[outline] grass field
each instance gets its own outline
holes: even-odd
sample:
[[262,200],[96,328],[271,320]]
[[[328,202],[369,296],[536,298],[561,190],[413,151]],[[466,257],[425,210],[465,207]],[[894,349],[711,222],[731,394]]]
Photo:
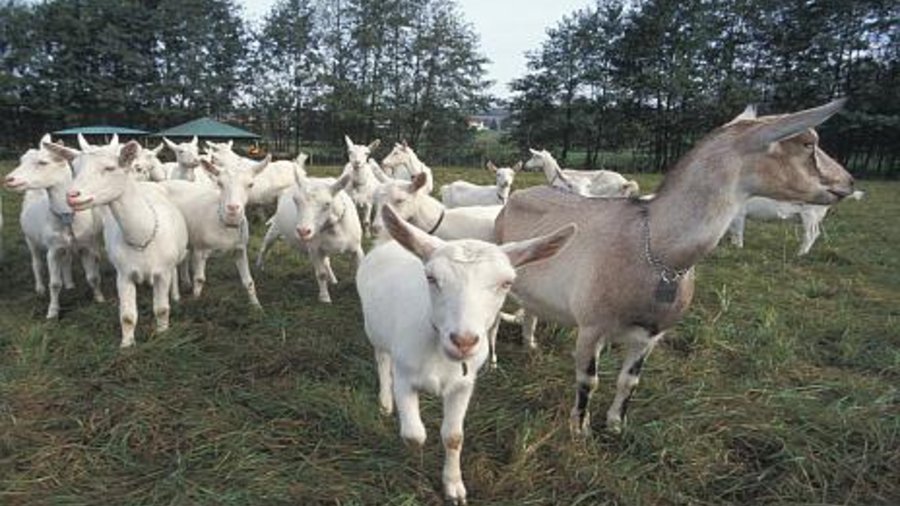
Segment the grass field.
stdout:
[[[572,332],[545,324],[539,328],[539,352],[531,352],[519,344],[517,328],[500,329],[500,370],[482,372],[468,416],[462,466],[471,504],[564,505],[641,504],[900,504],[900,253],[900,183],[861,183],[870,198],[840,205],[825,221],[825,233],[807,258],[795,258],[798,234],[792,225],[748,223],[744,251],[724,244],[698,267],[697,295],[689,314],[648,360],[621,438],[602,432],[603,414],[612,397],[616,369],[608,352],[600,363],[601,384],[593,402],[595,436],[586,441],[571,439],[566,423],[573,399]],[[318,304],[311,266],[283,244],[275,248],[264,271],[253,271],[264,312],[251,311],[230,260],[211,259],[206,293],[175,306],[171,331],[153,336],[149,289],[140,290],[137,347],[120,352],[113,269],[104,267],[105,305],[93,304],[79,269],[76,290],[64,291],[59,322],[44,322],[47,299],[34,295],[26,250],[17,225],[20,198],[3,194],[5,254],[0,275],[0,505],[85,505],[440,504],[442,451],[439,439],[440,404],[425,396],[422,412],[430,437],[421,451],[406,448],[399,437],[396,419],[379,416],[374,359],[364,335],[350,262],[337,258],[333,306]],[[439,184],[458,177],[465,169],[436,169]],[[252,251],[255,255],[263,229],[254,216]],[[525,174],[516,186],[540,183],[542,175]],[[487,172],[470,170],[467,179],[488,181]],[[641,176],[642,187],[652,188],[658,178]]]

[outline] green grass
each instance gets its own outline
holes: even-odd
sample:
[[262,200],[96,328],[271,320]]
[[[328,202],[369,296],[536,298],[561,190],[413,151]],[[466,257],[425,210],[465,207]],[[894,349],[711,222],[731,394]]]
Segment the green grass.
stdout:
[[[566,424],[573,397],[572,332],[543,324],[539,329],[539,353],[521,347],[515,328],[501,328],[498,372],[483,371],[467,418],[462,470],[473,504],[897,504],[900,500],[900,254],[900,203],[897,183],[864,183],[869,199],[840,205],[825,220],[826,233],[806,258],[798,259],[794,225],[748,223],[744,251],[723,245],[698,267],[697,295],[690,312],[649,359],[623,437],[606,436],[600,423],[613,393],[615,365],[608,353],[600,363],[601,386],[594,398],[595,436],[585,442],[571,439]],[[374,361],[364,334],[349,261],[334,261],[340,282],[332,291],[334,306],[319,305],[310,265],[282,243],[271,253],[265,271],[253,271],[265,312],[251,311],[230,261],[218,257],[209,263],[207,292],[174,307],[172,330],[153,336],[149,289],[140,290],[137,347],[120,352],[112,267],[104,267],[104,291],[111,302],[92,304],[84,282],[63,294],[61,320],[45,323],[46,298],[34,295],[26,250],[16,223],[20,198],[4,193],[6,255],[0,269],[0,505],[223,504],[440,504],[442,450],[439,443],[440,402],[425,396],[422,414],[430,434],[423,451],[407,449],[399,438],[396,419],[379,416]],[[487,171],[439,168],[435,171],[439,184],[458,177],[487,182]],[[255,216],[252,252],[257,249],[263,228]],[[524,174],[518,186],[540,183],[542,174]],[[651,189],[659,177],[639,176],[642,186]]]

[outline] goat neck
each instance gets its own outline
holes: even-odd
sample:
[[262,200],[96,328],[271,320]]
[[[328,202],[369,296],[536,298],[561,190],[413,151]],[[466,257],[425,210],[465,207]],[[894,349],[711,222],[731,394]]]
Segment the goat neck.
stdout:
[[153,239],[159,226],[157,213],[149,201],[143,194],[135,180],[128,178],[125,183],[122,193],[119,197],[109,202],[109,207],[121,230],[125,241],[128,245],[140,249],[147,246]]

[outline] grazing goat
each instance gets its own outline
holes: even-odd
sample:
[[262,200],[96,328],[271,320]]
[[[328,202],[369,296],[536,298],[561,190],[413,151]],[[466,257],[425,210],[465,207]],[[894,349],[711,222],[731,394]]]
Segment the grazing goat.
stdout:
[[41,255],[45,250],[49,279],[50,300],[46,316],[47,320],[57,318],[59,313],[59,294],[63,285],[72,289],[71,261],[74,254],[80,257],[87,281],[92,290],[95,301],[104,302],[100,286],[101,233],[102,229],[101,217],[93,210],[73,211],[66,202],[66,193],[73,179],[72,172],[67,160],[44,146],[52,143],[48,133],[42,139],[38,149],[30,149],[21,157],[18,167],[5,177],[5,184],[8,189],[26,193],[20,216],[20,222],[31,257],[36,293],[41,294],[46,293],[41,273],[43,269]]
[[[215,251],[232,252],[238,273],[252,305],[260,307],[248,262],[247,245],[249,238],[249,227],[245,214],[249,191],[254,185],[254,180],[268,165],[270,156],[248,169],[239,169],[219,167],[207,160],[201,160],[201,164],[217,184],[218,189],[177,180],[163,182],[162,186],[170,199],[182,213],[187,225],[191,256],[190,260],[192,275],[193,296],[200,297],[205,283],[205,269],[208,258]],[[183,278],[188,274],[185,268],[181,270]]]
[[521,161],[510,168],[498,168],[489,160],[486,167],[489,171],[495,174],[496,180],[495,184],[486,186],[473,184],[466,181],[455,181],[440,188],[441,197],[444,205],[449,208],[480,205],[504,205],[508,198],[516,174],[522,167]]
[[345,174],[336,181],[331,178],[307,178],[298,171],[295,186],[292,190],[283,192],[279,199],[276,214],[269,220],[270,224],[257,259],[257,265],[261,265],[269,245],[279,236],[284,237],[300,251],[306,251],[313,265],[319,290],[318,300],[325,303],[332,303],[328,287],[329,283],[336,284],[337,280],[330,265],[329,255],[335,253],[353,253],[358,263],[363,258],[361,225],[353,202],[343,189],[350,183],[350,174]]
[[413,181],[396,180],[390,181],[379,186],[375,194],[376,213],[373,223],[373,232],[377,235],[381,233],[382,227],[380,209],[385,204],[390,204],[401,217],[420,229],[445,240],[464,239],[477,239],[494,243],[494,221],[503,206],[472,206],[448,209],[438,200],[428,195],[427,183],[430,179],[429,175],[423,172],[413,177]]
[[541,169],[548,181],[549,185],[568,190],[585,197],[623,197],[636,196],[639,192],[639,187],[636,181],[628,180],[616,172],[605,170],[589,171],[580,171],[568,169],[561,169],[557,162],[551,154],[544,150],[539,151],[530,149],[532,156],[524,166],[529,169]]
[[373,196],[382,179],[376,176],[376,172],[380,172],[376,162],[370,159],[371,152],[381,144],[378,138],[367,146],[355,144],[346,134],[344,138],[347,149],[349,161],[345,166],[342,175],[350,175],[350,182],[346,190],[358,209],[363,231],[367,237],[371,235],[370,229],[372,214]]
[[[778,201],[764,197],[751,197],[731,223],[728,230],[732,244],[739,248],[743,248],[743,237],[746,218],[750,218],[762,220],[786,220],[798,217],[802,225],[803,231],[803,238],[797,256],[807,255],[822,231],[820,226],[831,206]],[[854,191],[847,199],[861,200],[865,193],[861,191]]]
[[429,195],[432,191],[434,182],[432,170],[420,160],[416,154],[408,145],[405,140],[400,143],[396,143],[393,149],[382,161],[381,167],[387,175],[393,178],[410,181],[418,174],[423,173],[427,175],[426,191]]
[[88,210],[96,206],[108,205],[108,212],[103,213],[103,230],[107,254],[117,273],[117,285],[121,331],[121,347],[128,347],[134,345],[134,334],[138,316],[136,308],[136,283],[149,283],[153,285],[153,307],[158,333],[169,328],[169,296],[177,276],[177,266],[186,256],[188,235],[184,217],[158,184],[134,181],[132,165],[141,146],[137,142],[131,141],[119,149],[109,146],[86,152],[81,152],[46,142],[41,145],[72,163],[76,176],[67,193],[67,204],[76,211]]
[[597,356],[608,343],[622,343],[626,352],[616,385],[616,395],[606,415],[607,430],[621,432],[623,417],[647,356],[669,328],[676,324],[689,306],[694,290],[694,266],[713,250],[748,197],[756,195],[828,206],[853,193],[853,178],[818,146],[818,137],[813,128],[841,109],[845,100],[839,100],[820,107],[796,113],[758,118],[750,109],[707,135],[668,172],[653,199],[588,199],[545,186],[514,193],[496,221],[498,242],[517,241],[551,230],[564,223],[575,222],[580,230],[569,246],[555,258],[521,272],[512,291],[528,311],[561,324],[579,327],[575,349],[576,397],[570,424],[574,433],[587,434],[590,429],[589,399],[597,384]]
[[408,225],[387,206],[379,211],[391,236],[397,240],[380,244],[364,258],[357,271],[356,282],[362,305],[366,334],[374,348],[379,380],[379,403],[383,414],[391,415],[395,403],[399,417],[401,438],[421,446],[427,437],[418,406],[418,392],[425,391],[442,397],[443,407],[441,437],[445,452],[442,479],[446,496],[455,503],[465,503],[466,493],[460,467],[464,419],[474,388],[477,373],[486,360],[488,353],[485,336],[496,323],[499,311],[520,267],[554,255],[573,235],[575,228],[572,224],[540,238],[500,246],[476,240],[443,241]]

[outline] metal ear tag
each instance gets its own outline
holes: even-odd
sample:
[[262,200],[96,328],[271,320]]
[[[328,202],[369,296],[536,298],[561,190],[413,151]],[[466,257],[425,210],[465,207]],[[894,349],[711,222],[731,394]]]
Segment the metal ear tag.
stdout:
[[660,279],[655,290],[655,301],[662,303],[670,304],[675,301],[679,283],[678,280],[670,280],[663,276]]

